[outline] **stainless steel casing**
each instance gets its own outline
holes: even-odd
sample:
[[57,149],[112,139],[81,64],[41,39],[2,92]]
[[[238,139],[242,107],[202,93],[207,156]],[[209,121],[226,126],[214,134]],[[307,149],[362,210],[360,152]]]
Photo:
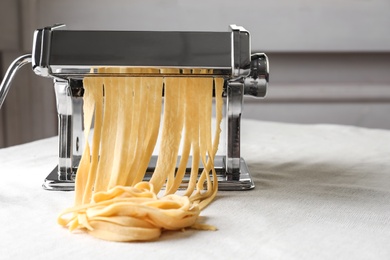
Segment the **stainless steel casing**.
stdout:
[[[191,69],[213,69],[213,74],[208,75],[195,73],[190,76],[198,76],[223,77],[225,81],[224,97],[225,107],[225,138],[226,155],[216,159],[219,174],[220,188],[225,189],[250,189],[254,187],[246,166],[245,161],[241,158],[240,143],[241,116],[244,94],[264,98],[268,81],[268,60],[264,53],[251,55],[250,34],[242,27],[234,25],[230,26],[230,32],[151,32],[129,31],[80,31],[58,30],[61,25],[35,30],[33,42],[32,67],[37,75],[53,78],[57,101],[57,107],[59,122],[59,164],[44,183],[45,189],[54,189],[65,190],[72,189],[76,170],[80,159],[83,147],[82,118],[82,100],[83,92],[82,79],[86,76],[125,76],[119,75],[97,73],[100,67],[127,67]],[[149,73],[147,76],[165,76],[159,73],[155,75]],[[189,76],[179,73],[171,76]],[[146,76],[140,74],[132,74],[129,76]]]

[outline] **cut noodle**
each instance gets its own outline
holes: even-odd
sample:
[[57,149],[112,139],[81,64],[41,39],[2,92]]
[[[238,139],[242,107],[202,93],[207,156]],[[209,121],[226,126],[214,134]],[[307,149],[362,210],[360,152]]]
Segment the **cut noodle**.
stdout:
[[[61,213],[58,219],[59,225],[66,226],[71,230],[81,229],[98,238],[114,241],[140,241],[157,239],[163,230],[181,230],[184,228],[215,229],[211,226],[197,223],[200,211],[210,203],[216,195],[218,188],[218,183],[214,165],[214,158],[217,151],[220,133],[220,123],[222,119],[222,102],[223,78],[191,77],[189,70],[184,70],[189,77],[85,77],[84,82],[84,120],[86,144],[76,176],[75,187],[75,205]],[[156,166],[149,182],[143,181],[148,165],[157,142],[159,132],[161,141]],[[115,73],[157,73],[153,69],[103,68],[98,72]],[[187,180],[187,188],[180,196],[177,192],[184,180],[190,155],[192,159],[191,171]],[[213,86],[215,90],[216,124],[214,135],[212,131],[212,105]],[[93,121],[94,129],[91,143],[87,142]],[[163,74],[180,73],[176,70],[165,70]],[[164,90],[164,104],[162,112],[162,94]],[[206,69],[199,72],[207,75]],[[161,113],[163,115],[160,129]],[[199,173],[200,164],[203,170]],[[164,188],[163,195],[159,192]]]

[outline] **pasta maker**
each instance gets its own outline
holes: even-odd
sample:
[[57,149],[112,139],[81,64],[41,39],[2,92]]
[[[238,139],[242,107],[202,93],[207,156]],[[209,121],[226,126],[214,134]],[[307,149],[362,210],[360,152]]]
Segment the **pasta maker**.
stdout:
[[[83,150],[83,78],[87,76],[151,76],[166,76],[162,74],[148,74],[134,73],[130,75],[116,74],[99,74],[98,69],[102,67],[136,67],[162,69],[167,68],[194,70],[190,77],[224,77],[224,121],[220,143],[224,145],[224,154],[215,157],[215,166],[218,176],[220,190],[245,190],[254,188],[254,184],[245,161],[240,154],[241,115],[244,95],[261,98],[265,96],[269,78],[268,57],[263,53],[251,54],[250,33],[241,26],[231,25],[228,32],[187,32],[165,31],[89,31],[65,30],[62,25],[55,25],[34,31],[32,53],[17,58],[10,66],[0,87],[0,108],[4,100],[16,71],[22,66],[31,62],[33,71],[39,76],[48,77],[53,80],[57,104],[59,145],[58,164],[45,180],[42,187],[49,190],[73,190],[75,176]],[[157,156],[152,156],[148,170],[153,172]],[[206,75],[198,73],[199,69],[213,70],[211,74]],[[169,74],[169,77],[187,77],[189,74]]]

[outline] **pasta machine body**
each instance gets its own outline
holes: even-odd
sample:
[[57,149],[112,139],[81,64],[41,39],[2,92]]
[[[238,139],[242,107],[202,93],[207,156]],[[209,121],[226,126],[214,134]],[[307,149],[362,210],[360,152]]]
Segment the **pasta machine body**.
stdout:
[[[56,25],[36,30],[34,34],[32,53],[20,57],[13,62],[7,72],[0,87],[0,108],[4,100],[15,72],[23,65],[31,62],[33,71],[38,75],[53,79],[57,102],[59,146],[58,164],[45,180],[42,187],[49,190],[73,190],[75,177],[84,146],[83,123],[83,78],[87,76],[166,76],[160,73],[136,74],[102,74],[97,71],[102,67],[133,67],[163,69],[194,70],[190,77],[224,77],[224,124],[221,142],[224,144],[224,154],[215,157],[215,166],[218,176],[220,190],[245,190],[254,188],[254,184],[245,161],[241,156],[240,146],[241,116],[244,95],[261,98],[265,96],[269,78],[268,57],[262,53],[251,54],[250,35],[243,27],[231,25],[229,32],[165,32],[125,31],[74,31],[61,29],[62,25]],[[153,172],[157,156],[152,156],[148,170]],[[190,76],[187,74],[178,73],[166,75],[172,77]],[[200,74],[201,69],[212,70],[212,74]]]

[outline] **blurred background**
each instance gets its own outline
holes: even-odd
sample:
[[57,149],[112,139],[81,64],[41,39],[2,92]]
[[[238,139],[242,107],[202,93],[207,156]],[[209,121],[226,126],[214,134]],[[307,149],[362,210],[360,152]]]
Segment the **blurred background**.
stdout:
[[[0,74],[2,78],[11,61],[24,53],[31,53],[32,35],[35,29],[58,23],[65,23],[68,29],[149,30],[210,31],[227,31],[229,23],[244,26],[252,35],[252,52],[266,52],[270,60],[270,84],[267,96],[265,100],[245,99],[243,118],[282,122],[303,123],[323,123],[353,125],[365,127],[390,129],[390,0],[276,0],[272,1],[258,0],[229,1],[225,0],[191,1],[169,0],[89,0],[0,0]],[[18,73],[0,112],[0,148],[52,136],[57,134],[57,115],[52,80],[36,76],[28,65]]]

